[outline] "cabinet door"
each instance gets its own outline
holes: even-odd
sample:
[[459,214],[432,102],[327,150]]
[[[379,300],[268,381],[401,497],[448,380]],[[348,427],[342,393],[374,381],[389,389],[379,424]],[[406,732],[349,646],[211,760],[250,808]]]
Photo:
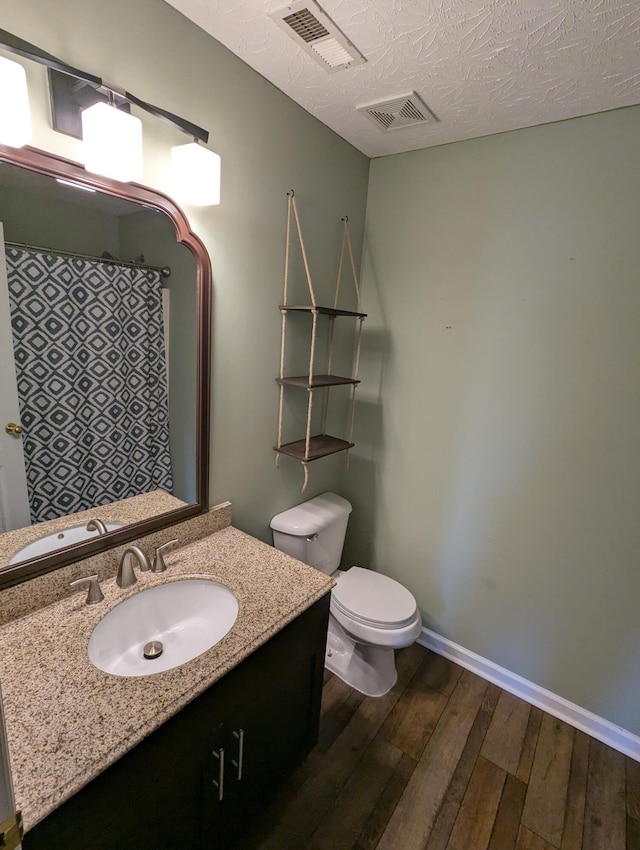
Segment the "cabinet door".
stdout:
[[328,610],[328,604],[320,603],[270,641],[264,651],[248,660],[238,671],[226,720],[225,767],[226,773],[225,796],[234,803],[226,808],[232,814],[232,820],[224,820],[228,845],[231,849],[262,811],[288,773],[299,764],[317,741]]
[[198,847],[200,806],[199,784],[200,766],[198,749],[182,746],[184,737],[174,722],[170,721],[163,728],[135,748],[52,813],[26,835],[23,841],[23,850],[139,850],[155,848],[169,850]]
[[[271,670],[269,675],[256,682],[246,700],[234,713],[233,723],[236,736],[243,734],[242,776],[236,769],[232,780],[243,785],[245,795],[258,796],[275,786],[284,773],[304,757],[314,742],[309,730],[309,717],[312,712],[312,682],[316,659],[312,656],[294,658],[278,669]],[[239,761],[239,737],[234,739],[234,761]]]

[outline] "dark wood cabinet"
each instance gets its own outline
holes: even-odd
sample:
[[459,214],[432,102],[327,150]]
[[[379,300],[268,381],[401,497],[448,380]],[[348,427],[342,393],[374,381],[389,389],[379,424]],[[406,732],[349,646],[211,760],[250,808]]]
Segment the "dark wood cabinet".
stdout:
[[183,850],[188,847],[206,850],[233,850],[243,834],[273,796],[284,776],[303,759],[317,741],[329,600],[328,594],[286,627],[25,835],[22,850],[166,850]]

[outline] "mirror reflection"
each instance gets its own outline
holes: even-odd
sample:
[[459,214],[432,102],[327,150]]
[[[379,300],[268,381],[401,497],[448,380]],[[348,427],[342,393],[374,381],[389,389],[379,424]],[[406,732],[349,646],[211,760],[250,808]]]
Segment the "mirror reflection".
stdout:
[[196,263],[190,250],[177,242],[172,220],[157,210],[4,163],[0,165],[0,221],[2,229],[0,271],[0,569],[197,501],[196,450]]

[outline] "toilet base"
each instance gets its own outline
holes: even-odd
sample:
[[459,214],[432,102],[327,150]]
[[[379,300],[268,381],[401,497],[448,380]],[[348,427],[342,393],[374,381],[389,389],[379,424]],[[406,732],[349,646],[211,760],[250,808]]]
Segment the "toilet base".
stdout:
[[397,680],[394,649],[355,642],[348,636],[334,618],[330,617],[325,656],[325,667],[355,689],[368,696],[380,697],[389,692]]

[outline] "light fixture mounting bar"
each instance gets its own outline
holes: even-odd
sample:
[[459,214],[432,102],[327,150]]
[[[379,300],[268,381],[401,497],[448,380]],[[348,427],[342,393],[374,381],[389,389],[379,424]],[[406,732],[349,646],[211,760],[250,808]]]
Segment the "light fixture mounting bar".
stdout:
[[42,50],[36,46],[5,30],[0,29],[0,45],[15,54],[48,67],[84,80],[97,86],[102,86],[101,78],[84,71],[75,68],[63,62],[56,57]]
[[[97,88],[110,89],[110,84],[99,77],[71,66],[45,51],[5,30],[0,29],[0,47],[4,48],[10,52],[67,75],[83,80]],[[131,93],[120,89],[116,89],[116,94],[121,94],[128,101],[154,116],[172,125],[193,138],[206,143],[209,137],[208,131],[168,111],[140,99]]]
[[159,107],[153,105],[138,98],[130,92],[125,91],[123,96],[131,103],[139,107],[148,113],[183,131],[194,139],[201,141],[206,144],[209,137],[208,131],[202,128]]

